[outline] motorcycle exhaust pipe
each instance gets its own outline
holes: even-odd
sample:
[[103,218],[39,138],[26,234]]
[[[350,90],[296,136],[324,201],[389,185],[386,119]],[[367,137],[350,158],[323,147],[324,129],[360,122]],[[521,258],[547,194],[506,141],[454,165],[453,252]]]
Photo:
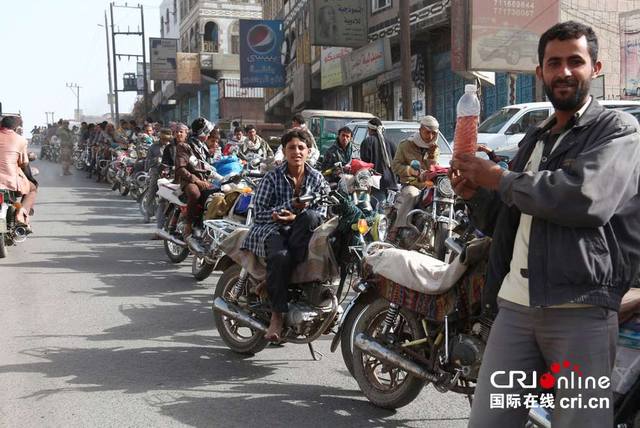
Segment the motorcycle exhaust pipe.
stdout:
[[258,320],[252,317],[236,305],[226,301],[220,297],[217,297],[213,303],[213,310],[216,310],[222,313],[226,316],[235,320],[255,330],[266,333],[268,327]]
[[362,351],[375,357],[382,361],[399,368],[419,378],[433,383],[437,383],[441,380],[439,376],[426,370],[416,363],[395,352],[388,349],[363,333],[359,333],[355,338],[354,345]]
[[164,240],[170,241],[171,242],[177,245],[182,247],[186,247],[187,246],[185,242],[176,238],[172,236],[164,230],[161,230],[157,232],[160,237]]
[[14,242],[19,243],[24,242],[27,238],[28,232],[25,226],[16,226],[14,230]]

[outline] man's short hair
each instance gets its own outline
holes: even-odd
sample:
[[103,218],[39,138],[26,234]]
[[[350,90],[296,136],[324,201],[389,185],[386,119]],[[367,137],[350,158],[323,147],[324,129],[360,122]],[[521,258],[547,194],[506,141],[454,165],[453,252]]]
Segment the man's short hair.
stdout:
[[337,135],[339,136],[342,132],[347,133],[351,135],[352,135],[352,130],[347,126],[345,126],[339,129]]
[[592,61],[592,65],[597,62],[598,54],[598,39],[592,27],[586,25],[575,21],[568,21],[556,24],[544,32],[540,38],[538,48],[539,65],[542,66],[543,64],[545,50],[548,43],[553,40],[562,40],[578,39],[585,35],[586,38],[588,51]]
[[281,138],[281,142],[283,149],[286,148],[286,145],[295,138],[296,138],[303,142],[309,147],[309,143],[305,134],[306,133],[296,130],[292,130],[284,134]]
[[296,114],[291,118],[292,122],[296,122],[300,124],[305,124],[305,120],[303,116],[300,114]]
[[235,134],[239,132],[243,132],[243,129],[241,127],[237,126],[236,126],[233,131],[234,135]]
[[253,125],[250,124],[245,127],[245,133],[247,133],[251,130],[255,130],[256,129],[254,125]]
[[20,117],[16,116],[4,116],[0,122],[0,127],[7,128],[15,131],[21,124],[21,122]]

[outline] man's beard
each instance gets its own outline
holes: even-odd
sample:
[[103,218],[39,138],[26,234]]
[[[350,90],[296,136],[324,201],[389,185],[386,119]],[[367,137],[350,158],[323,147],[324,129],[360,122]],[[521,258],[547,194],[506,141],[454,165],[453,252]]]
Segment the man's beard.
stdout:
[[[576,110],[583,105],[585,100],[589,94],[590,88],[590,80],[581,81],[571,78],[567,79],[557,79],[549,86],[543,82],[543,88],[546,95],[556,110],[563,111],[569,111]],[[553,86],[561,83],[572,84],[577,81],[574,95],[565,99],[557,99],[553,92]]]

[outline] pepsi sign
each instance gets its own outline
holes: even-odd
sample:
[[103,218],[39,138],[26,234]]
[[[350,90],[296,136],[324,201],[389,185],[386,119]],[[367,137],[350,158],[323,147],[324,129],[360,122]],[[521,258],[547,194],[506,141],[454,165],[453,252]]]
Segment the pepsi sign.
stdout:
[[279,20],[240,20],[240,83],[241,87],[285,87],[285,71],[281,59],[281,48],[284,40],[283,29],[283,22]]

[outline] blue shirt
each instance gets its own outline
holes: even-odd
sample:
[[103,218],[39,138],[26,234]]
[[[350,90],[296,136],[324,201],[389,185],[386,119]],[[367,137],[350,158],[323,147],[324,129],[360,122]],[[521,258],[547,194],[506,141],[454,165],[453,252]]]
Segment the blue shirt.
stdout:
[[[259,184],[254,197],[255,214],[254,221],[243,243],[242,248],[250,251],[259,257],[266,257],[264,242],[268,236],[278,231],[281,224],[272,220],[272,213],[285,210],[294,211],[291,201],[294,197],[294,184],[292,179],[288,174],[288,167],[286,161],[280,166],[267,174]],[[300,189],[300,195],[326,190],[328,186],[321,173],[305,164],[305,171],[304,180]],[[316,204],[306,208],[320,211],[321,207]]]

